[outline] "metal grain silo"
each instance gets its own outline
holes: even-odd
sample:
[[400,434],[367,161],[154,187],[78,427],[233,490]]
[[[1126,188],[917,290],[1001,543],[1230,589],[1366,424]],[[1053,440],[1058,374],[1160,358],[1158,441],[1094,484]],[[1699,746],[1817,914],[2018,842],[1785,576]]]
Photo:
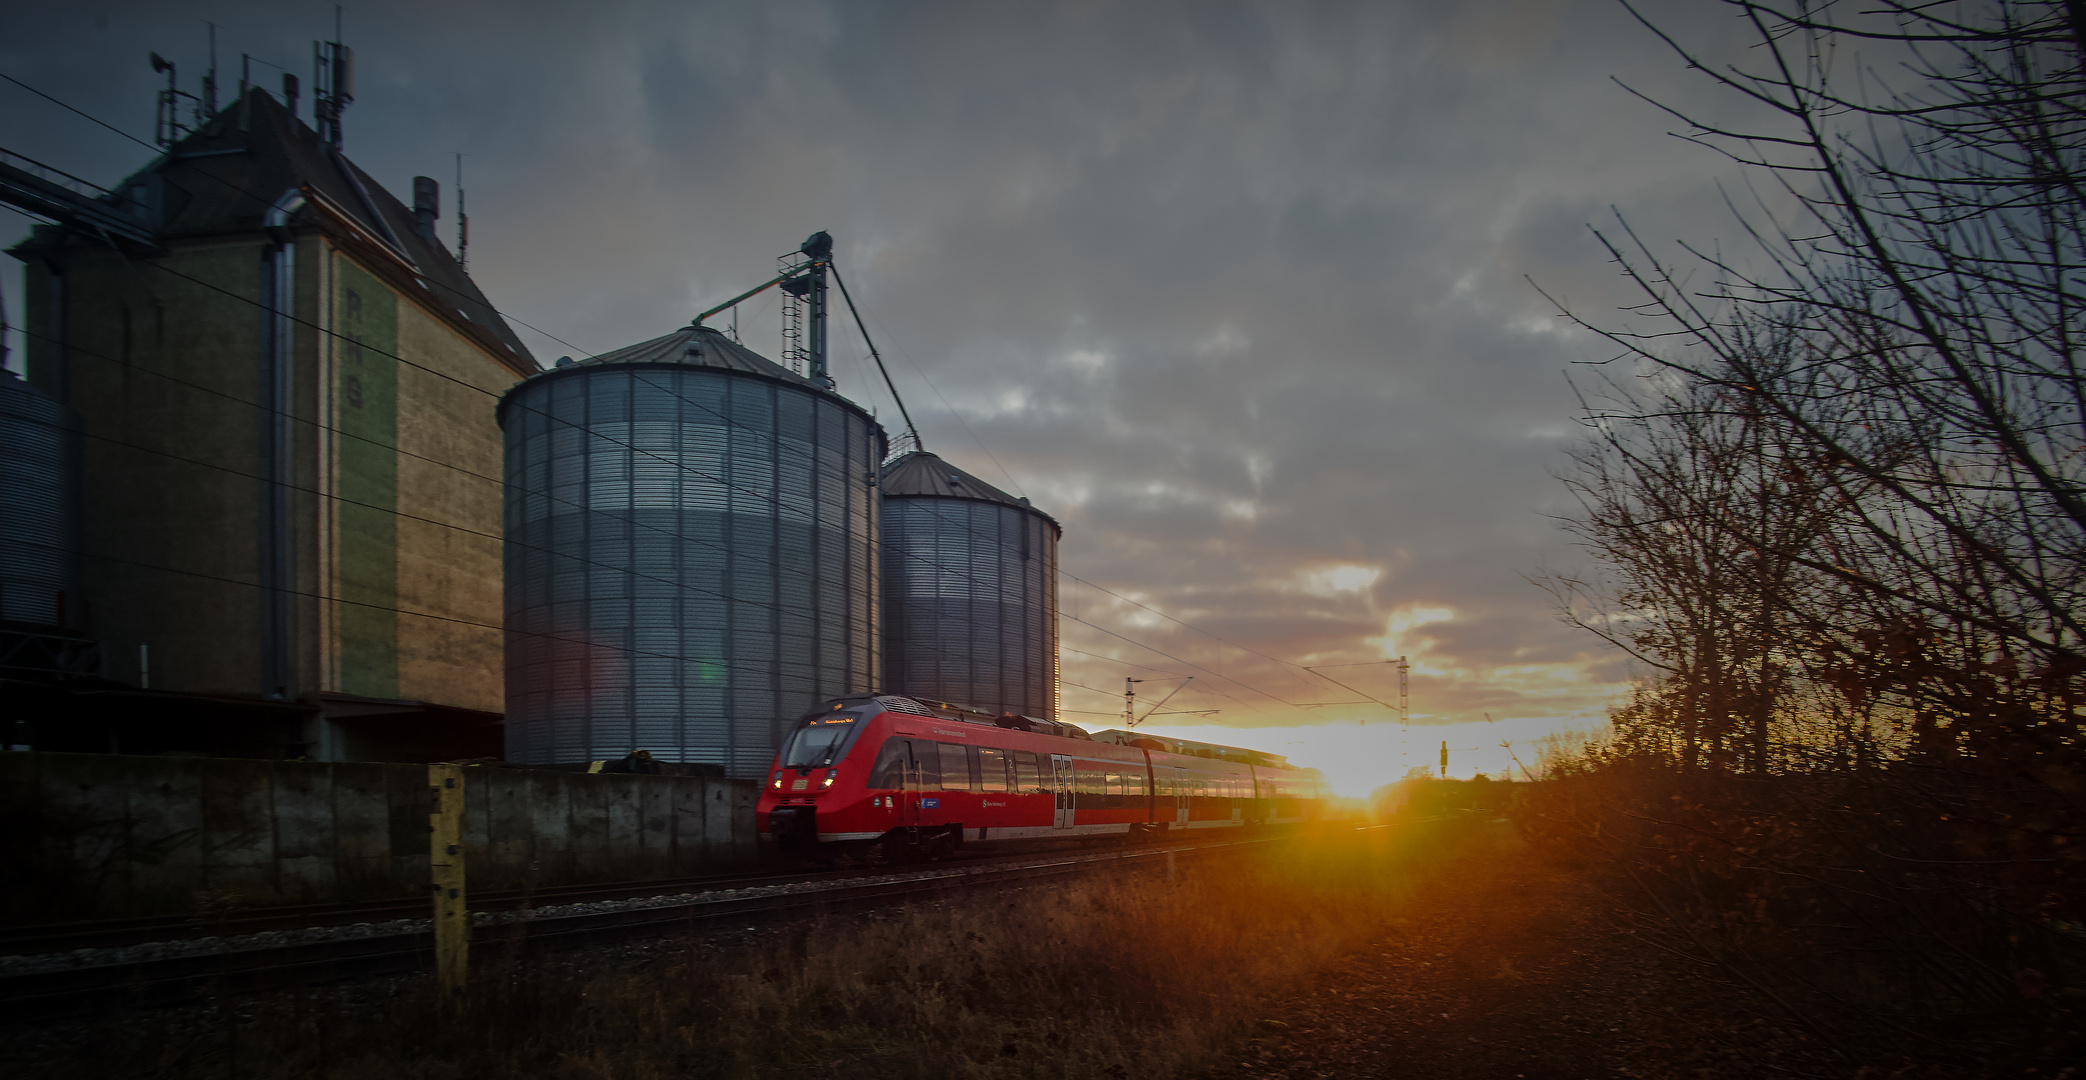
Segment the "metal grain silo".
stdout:
[[505,436],[505,554],[508,758],[533,765],[598,760],[644,749],[660,760],[717,765],[737,777],[763,773],[783,732],[823,698],[879,689],[878,500],[872,484],[886,445],[884,431],[865,411],[708,328],[693,327],[532,377],[507,392],[497,411]]
[[78,567],[80,545],[81,429],[78,416],[55,399],[34,388],[12,373],[0,374],[0,621],[68,628],[82,624]]
[[902,456],[882,469],[885,621],[885,685],[893,693],[1055,720],[1058,715],[1058,663],[1056,546],[1062,530],[1049,515],[922,450]]

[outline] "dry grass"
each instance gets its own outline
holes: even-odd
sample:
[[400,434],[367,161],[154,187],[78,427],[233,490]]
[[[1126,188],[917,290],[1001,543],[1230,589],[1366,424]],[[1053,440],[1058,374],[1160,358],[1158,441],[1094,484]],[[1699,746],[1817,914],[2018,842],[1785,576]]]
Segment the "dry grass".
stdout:
[[2028,1075],[2086,1055],[2086,891],[2082,891],[2079,808],[2015,778],[1920,762],[1842,773],[1741,776],[1681,770],[1659,760],[1616,755],[1580,764],[1523,791],[1514,815],[1537,849],[1609,891],[1612,917],[1716,977],[1751,990],[1851,1068],[1865,1064],[1890,1075]]
[[1308,836],[1253,855],[1183,860],[1173,881],[1160,873],[992,895],[871,916],[851,915],[775,931],[727,948],[687,941],[635,961],[604,958],[586,968],[546,965],[478,974],[468,1000],[447,1016],[419,980],[376,1002],[338,991],[251,1003],[200,1022],[193,1011],[113,1019],[65,1039],[70,1048],[41,1055],[46,1075],[203,1076],[359,1078],[543,1077],[640,1079],[654,1077],[1156,1077],[1198,1070],[1252,1030],[1260,1003],[1301,985],[1360,943],[1390,934],[1420,872],[1451,873],[1456,858],[1499,842],[1499,832],[1449,824],[1418,834],[1389,831]]

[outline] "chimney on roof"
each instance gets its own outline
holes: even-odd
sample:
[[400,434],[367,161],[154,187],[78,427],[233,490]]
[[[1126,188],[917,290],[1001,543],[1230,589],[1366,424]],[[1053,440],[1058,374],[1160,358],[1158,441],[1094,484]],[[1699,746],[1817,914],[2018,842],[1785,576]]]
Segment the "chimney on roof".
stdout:
[[439,183],[427,176],[415,176],[413,180],[413,206],[417,230],[423,238],[431,243],[436,242],[435,224],[439,216]]

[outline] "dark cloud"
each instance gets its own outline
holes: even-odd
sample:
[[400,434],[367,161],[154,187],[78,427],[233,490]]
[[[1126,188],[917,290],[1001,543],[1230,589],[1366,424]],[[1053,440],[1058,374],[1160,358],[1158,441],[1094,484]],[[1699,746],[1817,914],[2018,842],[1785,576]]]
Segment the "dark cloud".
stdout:
[[[1617,4],[1529,2],[1450,4],[358,3],[347,27],[361,65],[359,99],[347,116],[350,154],[398,191],[418,172],[449,179],[453,151],[467,154],[474,274],[499,306],[571,345],[524,333],[541,356],[602,351],[655,335],[762,277],[804,234],[827,227],[930,446],[981,476],[1027,494],[1065,523],[1064,569],[1212,632],[1194,632],[1067,581],[1067,678],[1112,692],[1134,664],[1198,675],[1176,706],[1223,709],[1222,723],[1311,723],[1333,713],[1278,704],[1353,698],[1282,663],[1344,664],[1411,655],[1415,712],[1437,720],[1598,716],[1628,672],[1618,658],[1558,625],[1522,574],[1577,557],[1544,514],[1564,505],[1552,473],[1575,429],[1565,369],[1608,351],[1565,327],[1525,279],[1598,314],[1626,296],[1585,229],[1621,206],[1649,237],[1715,236],[1719,159],[1666,135],[1675,122],[1617,88],[1616,77],[1664,99],[1726,109]],[[0,68],[137,134],[150,132],[153,48],[200,75],[204,20],[217,21],[226,82],[245,51],[309,76],[309,40],[331,32],[331,6],[178,2],[13,13],[0,36]],[[146,151],[0,85],[0,145],[106,183],[143,164]],[[850,331],[835,364],[845,392],[897,419]],[[1716,52],[1736,46],[1717,4],[1661,11],[1678,31]],[[773,304],[743,313],[750,344],[773,342]],[[1396,690],[1387,668],[1351,668],[1376,697]],[[1105,711],[1106,695],[1074,689],[1067,704]]]

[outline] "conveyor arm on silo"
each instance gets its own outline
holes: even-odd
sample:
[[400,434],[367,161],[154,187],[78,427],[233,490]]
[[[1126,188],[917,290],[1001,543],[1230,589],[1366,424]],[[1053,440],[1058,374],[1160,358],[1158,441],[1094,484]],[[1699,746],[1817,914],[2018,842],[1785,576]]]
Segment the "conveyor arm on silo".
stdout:
[[830,264],[829,268],[845,299],[856,324],[876,363],[907,425],[907,434],[912,438],[914,445],[924,449],[918,433],[878,351],[869,335],[836,264]]
[[729,300],[703,312],[691,321],[691,325],[700,326],[710,317],[735,306],[771,287],[800,276],[804,276],[808,272],[809,264],[785,272]]

